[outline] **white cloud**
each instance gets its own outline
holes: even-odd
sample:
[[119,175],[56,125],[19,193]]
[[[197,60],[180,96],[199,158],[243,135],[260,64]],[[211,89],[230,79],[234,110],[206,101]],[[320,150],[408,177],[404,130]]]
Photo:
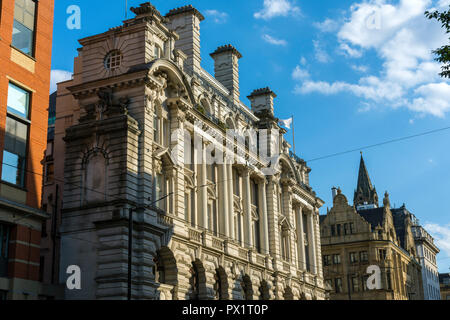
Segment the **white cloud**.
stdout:
[[365,65],[351,65],[351,68],[356,71],[359,72],[366,73],[369,69],[369,67]]
[[336,21],[328,18],[322,22],[317,22],[313,24],[314,26],[322,32],[328,32],[328,33],[337,31],[339,28],[339,23]]
[[205,13],[206,15],[214,20],[214,22],[219,24],[226,23],[228,18],[228,14],[225,12],[221,12],[217,10],[213,9],[209,10],[206,10]]
[[303,69],[299,66],[297,65],[292,74],[292,78],[295,80],[301,80],[306,79],[310,77],[310,75],[308,71]]
[[448,256],[450,256],[450,225],[441,225],[433,223],[427,223],[424,227],[434,238],[435,239],[435,243],[441,251],[441,253],[443,253]]
[[347,56],[354,58],[359,58],[362,56],[362,52],[359,50],[352,48],[346,43],[341,43],[340,48]]
[[320,40],[313,40],[314,49],[315,53],[315,57],[318,62],[323,63],[328,63],[332,61],[331,57],[328,54],[323,48],[321,42],[318,41]]
[[57,83],[72,79],[72,73],[68,71],[63,70],[59,70],[55,69],[56,70],[51,70],[50,90],[50,93],[52,93],[57,90]]
[[430,113],[438,117],[444,117],[444,114],[448,111],[450,111],[450,85],[446,83],[440,82],[442,83],[432,83],[421,86],[414,91],[419,97],[414,99],[409,105],[410,109],[420,112],[425,112]]
[[439,7],[441,8],[445,8],[449,6],[450,4],[450,0],[440,0],[438,4]]
[[[420,114],[430,114],[434,116],[443,117],[445,113],[450,111],[450,81],[439,78],[440,66],[434,59],[432,51],[448,42],[448,38],[438,22],[427,20],[423,13],[433,5],[432,0],[398,0],[394,2],[387,0],[365,0],[350,6],[349,11],[349,16],[337,34],[337,40],[340,45],[340,49],[349,57],[356,58],[363,56],[366,52],[371,51],[376,53],[380,60],[380,71],[376,74],[364,76],[356,83],[349,83],[344,81],[328,82],[307,80],[297,85],[295,91],[300,94],[316,92],[324,94],[335,94],[343,92],[347,92],[362,98],[367,102],[375,102],[395,108],[405,107]],[[320,45],[315,42],[316,57],[325,51],[320,51]]]
[[271,19],[275,17],[285,17],[291,15],[298,15],[300,12],[300,8],[296,6],[292,1],[288,0],[264,0],[263,9],[255,13],[254,16],[257,19],[262,19],[267,20]]
[[262,39],[269,43],[273,45],[281,46],[285,46],[287,45],[287,41],[282,39],[278,39],[271,36],[267,34],[263,34],[262,37]]
[[302,56],[300,60],[300,64],[302,65],[306,65],[307,63],[307,62],[306,58]]

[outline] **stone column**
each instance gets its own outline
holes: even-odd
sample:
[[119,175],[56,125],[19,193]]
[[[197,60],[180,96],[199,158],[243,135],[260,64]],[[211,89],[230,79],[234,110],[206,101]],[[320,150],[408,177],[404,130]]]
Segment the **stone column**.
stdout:
[[303,210],[301,206],[297,209],[297,224],[298,246],[298,257],[300,269],[306,271],[307,267],[306,264],[305,241],[304,237],[303,214]]
[[310,253],[310,255],[311,273],[316,274],[317,274],[317,266],[316,251],[316,247],[315,236],[316,238],[315,232],[314,217],[314,212],[311,212],[308,216],[308,235],[309,237],[308,241]]
[[[219,198],[219,211],[221,228],[219,228],[221,234],[225,236],[225,237],[229,237],[230,233],[229,232],[229,209],[228,190],[226,182],[222,182],[218,184],[220,193]],[[227,181],[227,168],[226,164],[222,164],[224,165],[219,165],[220,177],[219,181]]]
[[195,225],[200,225],[200,220],[202,226],[207,229],[208,227],[208,212],[207,214],[208,206],[208,196],[206,184],[207,184],[207,174],[206,151],[206,145],[203,145],[202,151],[201,174],[201,189],[199,190],[201,193],[201,203],[202,205],[197,209],[199,209],[197,219],[197,224]]
[[234,218],[234,194],[233,177],[232,164],[231,162],[227,164],[227,177],[226,182],[222,182],[228,187],[228,198],[229,202],[228,206],[228,210],[229,219],[228,217],[229,225],[229,234],[232,239],[236,239],[235,233]]
[[274,258],[278,259],[280,252],[279,240],[278,219],[278,209],[277,205],[278,201],[278,196],[275,191],[275,186],[277,182],[275,181],[273,176],[269,177],[268,176],[267,194],[266,192],[267,202],[267,213],[268,217],[269,237],[269,251]]
[[243,184],[244,206],[244,211],[246,216],[245,223],[245,231],[246,229],[244,242],[246,243],[248,247],[253,247],[252,226],[252,222],[251,201],[251,197],[250,178],[250,174],[249,170],[245,170],[243,178]]
[[264,177],[259,184],[259,192],[260,196],[259,200],[260,216],[260,224],[261,244],[262,254],[269,254],[269,247],[268,224],[267,207],[266,192],[266,181]]

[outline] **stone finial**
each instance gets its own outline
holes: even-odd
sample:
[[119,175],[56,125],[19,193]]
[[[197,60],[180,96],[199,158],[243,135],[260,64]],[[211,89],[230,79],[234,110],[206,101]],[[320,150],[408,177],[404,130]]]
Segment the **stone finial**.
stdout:
[[390,207],[390,204],[389,193],[386,191],[384,196],[383,203],[385,207]]

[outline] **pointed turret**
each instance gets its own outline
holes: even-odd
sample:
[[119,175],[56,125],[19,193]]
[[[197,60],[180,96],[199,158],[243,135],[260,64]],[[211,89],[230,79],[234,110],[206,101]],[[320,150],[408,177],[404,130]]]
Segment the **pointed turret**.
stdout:
[[355,192],[354,199],[354,205],[355,207],[372,205],[378,208],[378,196],[375,187],[373,186],[369,176],[368,171],[366,167],[362,153],[361,154],[361,159],[360,163],[358,179],[357,188]]

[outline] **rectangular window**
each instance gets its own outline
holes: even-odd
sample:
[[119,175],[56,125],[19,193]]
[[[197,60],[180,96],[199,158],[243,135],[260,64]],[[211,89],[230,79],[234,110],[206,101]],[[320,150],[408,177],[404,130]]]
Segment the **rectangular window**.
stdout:
[[5,142],[3,154],[2,173],[2,180],[22,188],[25,188],[25,179],[26,161],[28,138],[28,124],[20,121],[17,119],[8,115],[6,119],[5,138]]
[[342,285],[342,279],[340,278],[336,278],[335,281],[335,292],[337,293],[341,293],[343,292]]
[[344,226],[344,234],[346,235],[350,234],[349,231],[349,224],[345,223]]
[[8,112],[18,116],[22,118],[29,119],[29,107],[30,93],[27,91],[9,82],[8,88],[7,109]]
[[349,223],[350,234],[353,234],[355,230],[354,229],[354,223]]
[[324,259],[323,260],[324,266],[328,266],[331,265],[331,256],[329,255],[324,255]]
[[28,119],[29,117],[30,93],[9,82],[8,90],[7,109],[7,113],[5,129],[5,142],[3,154],[2,169],[2,180],[20,187],[25,187],[25,175],[29,125]]
[[7,271],[9,251],[10,233],[11,229],[9,225],[0,224],[0,277],[6,277],[7,275]]
[[335,236],[336,234],[336,232],[335,225],[331,225],[331,236]]
[[357,276],[353,276],[351,282],[352,280],[352,288],[353,292],[359,292],[360,289],[358,288],[360,287],[359,284],[359,278]]
[[366,251],[361,251],[360,254],[360,261],[363,262],[367,262],[368,260],[368,252]]
[[337,231],[337,235],[340,236],[341,234],[341,225],[339,224],[336,225]]
[[356,263],[358,261],[357,254],[356,252],[352,252],[348,255],[350,256],[350,263]]
[[381,260],[385,260],[386,258],[386,249],[379,249],[379,259]]
[[340,254],[334,254],[333,257],[333,264],[339,264],[341,263],[341,259]]
[[363,291],[368,291],[367,282],[369,278],[369,277],[370,276],[366,275],[362,277],[362,285]]
[[36,2],[33,0],[16,0],[15,3],[12,45],[16,48],[20,50],[25,54],[33,56],[34,52],[35,24],[36,6]]

